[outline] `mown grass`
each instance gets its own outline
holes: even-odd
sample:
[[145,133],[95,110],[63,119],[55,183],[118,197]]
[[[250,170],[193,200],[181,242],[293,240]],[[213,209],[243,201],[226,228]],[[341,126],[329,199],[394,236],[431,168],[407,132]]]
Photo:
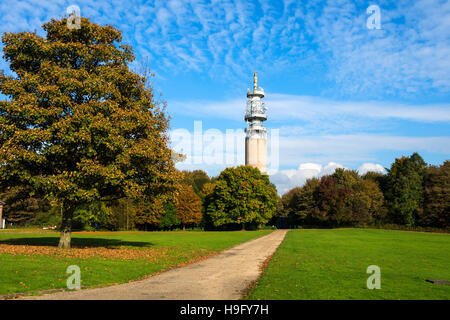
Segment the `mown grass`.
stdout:
[[[55,249],[58,243],[59,233],[0,233],[0,246],[3,250],[0,256],[0,295],[52,289],[65,288],[68,275],[66,273],[67,267],[71,265],[78,265],[81,270],[81,286],[87,287],[128,282],[145,276],[222,250],[254,238],[267,234],[268,230],[255,231],[209,232],[182,231],[174,232],[106,232],[73,233],[72,244],[80,253],[73,256],[68,256],[64,252]],[[125,255],[124,259],[99,257],[84,258],[86,251],[102,249],[104,254],[104,246],[110,250],[122,250]],[[131,250],[147,250],[155,253],[154,257],[138,259],[127,259],[126,254]],[[34,253],[23,254],[25,245]],[[16,254],[15,249],[20,249],[20,254]]]
[[[353,229],[329,229],[327,230],[292,230],[288,232],[284,241],[276,252],[263,275],[246,299],[284,299],[288,300],[307,299],[450,299],[450,286],[434,284],[424,281],[428,279],[434,280],[438,279],[450,281],[450,235],[387,230]],[[370,265],[378,265],[381,270],[381,289],[368,290],[366,283],[367,279],[370,275],[365,272]]]

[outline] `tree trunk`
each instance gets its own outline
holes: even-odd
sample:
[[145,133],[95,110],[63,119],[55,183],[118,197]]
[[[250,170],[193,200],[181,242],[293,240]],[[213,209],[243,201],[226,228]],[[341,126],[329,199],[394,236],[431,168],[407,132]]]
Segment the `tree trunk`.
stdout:
[[240,230],[244,231],[245,229],[245,223],[242,223],[242,229]]
[[185,231],[185,225],[183,225],[183,231]]
[[58,247],[64,249],[70,249],[71,245],[71,231],[72,223],[73,209],[71,208],[67,208],[67,209],[63,211],[61,229],[61,233],[59,242]]

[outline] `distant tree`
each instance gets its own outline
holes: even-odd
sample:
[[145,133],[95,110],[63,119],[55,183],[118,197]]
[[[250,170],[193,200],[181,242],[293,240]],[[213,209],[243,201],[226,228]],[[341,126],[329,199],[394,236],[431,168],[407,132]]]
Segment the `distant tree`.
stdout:
[[314,213],[313,218],[326,224],[335,226],[348,225],[352,223],[352,209],[350,203],[351,194],[353,193],[352,185],[346,185],[342,183],[345,181],[338,181],[337,177],[328,175],[322,177],[320,183],[318,190],[318,209]]
[[387,178],[385,195],[389,210],[389,215],[393,222],[409,226],[415,226],[417,216],[421,214],[424,196],[424,178],[427,166],[419,154],[415,153],[408,157],[403,157],[395,160],[388,172]]
[[112,214],[112,209],[105,202],[97,201],[91,203],[80,206],[74,211],[73,218],[73,227],[79,229],[89,230],[93,230],[99,228],[106,228],[111,229],[112,227],[110,222],[110,218]]
[[353,186],[353,191],[349,203],[351,204],[352,212],[352,219],[355,224],[371,224],[375,222],[381,224],[385,222],[387,211],[385,204],[384,196],[377,182],[369,179],[359,179]]
[[209,183],[205,183],[202,188],[201,193],[203,196],[204,197],[205,197],[213,193],[216,184],[214,183],[216,182],[207,182]]
[[21,186],[32,189],[38,197],[47,197],[56,200],[63,209],[59,248],[70,248],[72,218],[76,209],[90,203],[127,197],[134,198],[146,198],[151,202],[160,195],[173,192],[175,170],[168,143],[168,121],[163,108],[155,99],[146,74],[141,75],[130,71],[128,66],[135,59],[130,46],[121,45],[121,32],[111,26],[100,26],[81,17],[81,29],[71,29],[67,28],[67,18],[44,24],[45,38],[31,32],[5,33],[2,38],[4,56],[13,72],[12,76],[0,75],[0,92],[9,98],[0,102],[0,188],[8,186]]
[[179,192],[177,196],[176,207],[176,217],[182,226],[184,231],[186,225],[192,224],[196,224],[200,222],[202,218],[202,203],[201,199],[194,191],[193,187],[189,185],[181,185]]
[[134,228],[134,222],[132,218],[131,220],[130,213],[130,206],[132,201],[126,198],[122,198],[111,202],[110,205],[111,213],[109,217],[109,222],[111,230],[129,230]]
[[31,196],[32,192],[29,188],[18,187],[14,187],[0,194],[0,198],[5,202],[5,206],[3,208],[3,217],[16,225],[24,225],[28,223],[32,223],[39,214],[50,209],[50,205],[48,201]]
[[425,226],[448,229],[450,228],[450,161],[446,161],[439,167],[433,166],[428,168],[425,180],[424,199],[424,208],[419,217],[419,221],[420,225]]
[[207,214],[207,208],[212,197],[211,196],[214,190],[215,186],[215,182],[209,182],[204,184],[201,192],[202,196],[202,221],[200,222],[200,226],[204,227],[202,228],[207,228],[212,225],[211,217]]
[[287,217],[287,212],[284,207],[283,204],[282,199],[279,195],[277,198],[276,207],[276,209],[270,220],[268,222],[269,225],[273,225],[277,224],[278,219],[282,217]]
[[334,178],[338,185],[350,189],[361,179],[356,170],[349,170],[341,168],[337,168],[333,174],[331,175],[333,179]]
[[320,184],[320,180],[317,178],[312,178],[307,180],[294,197],[292,202],[292,213],[296,215],[302,224],[315,224],[315,215],[317,210],[318,204],[318,191]]
[[278,196],[274,185],[270,183],[268,176],[263,174],[256,168],[249,166],[239,166],[237,167],[227,168],[221,172],[219,176],[215,182],[215,186],[212,193],[207,196],[205,200],[206,204],[206,212],[215,227],[233,224],[240,225],[243,230],[246,223],[255,225],[267,223],[275,212]]
[[318,204],[318,209],[313,210],[311,216],[325,224],[333,226],[366,224],[370,224],[377,220],[382,220],[386,214],[386,209],[384,206],[384,197],[377,183],[370,179],[364,179],[360,177],[356,171],[346,170],[339,168],[330,176],[325,176],[321,179],[316,196]]
[[158,227],[165,212],[164,204],[165,200],[160,198],[150,202],[151,201],[136,200],[133,204],[130,210],[130,213],[135,224],[147,230],[150,225],[153,229]]
[[363,175],[362,174],[362,179],[367,180],[373,181],[377,183],[380,189],[383,193],[384,194],[386,186],[387,180],[387,174],[385,174],[378,172],[369,171]]
[[176,213],[176,209],[175,205],[171,202],[169,202],[164,205],[164,213],[159,223],[159,228],[165,230],[170,230],[179,225],[181,223],[180,222],[177,218]]
[[193,188],[194,192],[202,198],[204,196],[202,193],[203,186],[207,183],[209,183],[212,181],[205,171],[201,170],[196,170],[192,171],[182,171],[183,176],[182,183],[184,184],[191,185]]
[[317,178],[312,178],[307,180],[303,186],[293,188],[284,194],[281,199],[286,217],[287,216],[296,224],[308,224],[310,225],[319,223],[317,222],[314,217],[318,206],[317,197],[318,188],[320,184],[320,180]]
[[280,216],[282,216],[286,217],[290,215],[294,215],[295,214],[298,195],[301,191],[302,187],[295,187],[289,190],[281,196],[281,201],[283,209],[283,212],[280,213]]

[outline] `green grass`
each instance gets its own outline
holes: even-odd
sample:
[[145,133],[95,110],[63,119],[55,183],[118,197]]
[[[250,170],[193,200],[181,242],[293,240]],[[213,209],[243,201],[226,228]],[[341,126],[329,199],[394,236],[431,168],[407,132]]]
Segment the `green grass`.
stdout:
[[[292,230],[288,232],[285,239],[273,257],[264,274],[246,299],[376,299],[450,299],[450,286],[427,283],[426,279],[437,279],[450,281],[450,235],[386,230],[350,229],[326,230]],[[368,265],[378,265],[381,270],[381,289],[368,290],[366,284],[367,278],[371,275],[366,272]]]
[[[91,258],[80,258],[57,256],[14,254],[14,252],[0,254],[0,294],[7,294],[61,288],[65,288],[67,277],[66,270],[69,265],[78,265],[81,270],[81,286],[91,287],[101,285],[127,282],[190,260],[197,257],[222,250],[248,240],[267,234],[269,230],[259,231],[205,232],[186,231],[170,232],[116,232],[103,234],[94,232],[73,234],[72,244],[79,247],[96,248],[100,247],[115,248],[126,248],[136,250],[144,250],[149,247],[166,253],[165,258],[151,259],[123,260],[97,257]],[[53,248],[57,246],[60,234],[54,233],[0,233],[0,245],[7,245],[8,249],[13,251],[21,245],[36,246],[40,249]]]

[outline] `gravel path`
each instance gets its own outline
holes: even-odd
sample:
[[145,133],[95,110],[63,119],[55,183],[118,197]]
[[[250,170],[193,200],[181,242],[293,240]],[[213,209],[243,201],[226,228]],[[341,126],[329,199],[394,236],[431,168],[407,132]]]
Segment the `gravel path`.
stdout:
[[60,300],[76,300],[80,299],[87,300],[121,300],[125,299],[142,300],[158,300],[162,299],[175,300],[217,300],[221,299],[228,300],[240,299],[244,293],[249,284],[260,277],[262,263],[274,253],[285,237],[287,230],[277,230],[269,234],[259,238],[251,240],[224,251],[208,259],[179,268],[173,269],[154,276],[147,279],[109,287],[89,289],[36,296],[23,297],[23,299]]

